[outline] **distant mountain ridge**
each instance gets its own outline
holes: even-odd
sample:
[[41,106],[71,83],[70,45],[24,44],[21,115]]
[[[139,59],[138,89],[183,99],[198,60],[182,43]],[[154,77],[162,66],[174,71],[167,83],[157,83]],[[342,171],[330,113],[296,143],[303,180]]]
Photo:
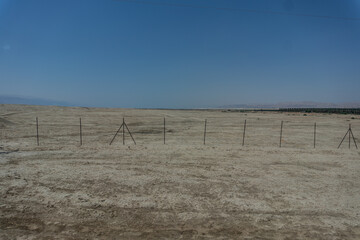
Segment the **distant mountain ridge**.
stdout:
[[337,103],[339,104],[331,103],[307,102],[280,102],[282,103],[270,104],[239,104],[227,105],[220,107],[223,108],[252,108],[257,109],[262,108],[262,109],[293,108],[360,108],[360,103]]
[[[331,103],[325,103],[305,101],[303,102],[282,102],[274,104],[266,104],[268,103],[260,104],[236,104],[220,106],[215,108],[219,108],[223,109],[225,108],[240,109],[267,109],[290,108],[360,108],[360,102],[346,103],[337,103],[339,104]],[[33,105],[37,105],[60,106],[71,107],[78,106],[64,101],[60,101],[48,99],[25,97],[14,96],[0,95],[0,104],[18,104]]]
[[53,100],[37,98],[26,97],[8,96],[4,95],[0,95],[0,104],[16,104],[35,105],[41,105],[60,106],[74,106],[66,102]]

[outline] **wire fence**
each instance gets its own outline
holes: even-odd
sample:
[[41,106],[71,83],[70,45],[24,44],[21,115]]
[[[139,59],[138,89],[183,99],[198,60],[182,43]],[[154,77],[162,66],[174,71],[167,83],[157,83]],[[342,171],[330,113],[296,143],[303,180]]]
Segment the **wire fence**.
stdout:
[[131,134],[138,145],[151,144],[167,144],[172,145],[176,144],[234,145],[242,146],[308,148],[337,148],[340,142],[348,132],[350,123],[352,134],[347,135],[341,148],[347,147],[350,139],[350,147],[356,149],[360,134],[360,121],[354,121],[328,122],[330,121],[317,122],[294,120],[283,120],[264,118],[239,118],[231,117],[227,118],[211,117],[205,119],[190,117],[147,117],[141,116],[124,118],[126,125],[122,130],[122,118],[103,116],[94,118],[61,117],[57,119],[41,118],[11,124],[6,124],[1,127],[1,141],[21,146],[46,145],[58,145],[64,146],[73,145],[77,146],[84,145],[110,145],[113,138],[112,145],[134,144],[130,135]]

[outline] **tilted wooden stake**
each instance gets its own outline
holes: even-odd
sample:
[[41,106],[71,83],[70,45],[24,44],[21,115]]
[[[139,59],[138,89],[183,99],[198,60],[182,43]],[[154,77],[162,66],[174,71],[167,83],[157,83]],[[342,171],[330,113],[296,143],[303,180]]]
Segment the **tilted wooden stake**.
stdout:
[[111,141],[109,145],[111,145],[118,133],[123,126],[123,124],[122,124],[117,131]]
[[136,145],[136,143],[132,135],[132,134],[127,125],[125,122],[124,118],[123,117],[123,122],[122,124],[117,131],[110,143],[110,146],[121,129],[122,127],[123,141],[123,145],[125,145],[125,128],[126,128],[132,139],[135,145]]
[[341,145],[345,139],[348,133],[349,135],[349,150],[351,146],[351,136],[355,144],[357,150],[358,148],[355,137],[354,136],[351,128],[351,124],[349,124],[349,127],[346,133],[342,139],[338,147],[339,149]]
[[124,121],[124,124],[133,141],[136,146],[136,143],[131,133],[131,132],[128,127],[126,123]]
[[357,150],[358,148],[356,141],[356,140],[351,129],[350,128],[350,132],[351,134],[356,147]]

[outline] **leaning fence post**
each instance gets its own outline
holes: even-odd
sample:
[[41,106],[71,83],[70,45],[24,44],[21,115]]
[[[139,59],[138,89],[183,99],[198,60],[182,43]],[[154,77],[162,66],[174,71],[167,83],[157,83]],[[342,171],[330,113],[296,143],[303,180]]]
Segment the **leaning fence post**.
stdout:
[[163,125],[163,139],[165,145],[165,118],[164,116]]
[[124,126],[125,126],[127,130],[135,145],[136,145],[136,143],[131,133],[131,132],[128,127],[126,123],[124,121]]
[[82,126],[81,117],[80,120],[80,147],[82,144]]
[[349,128],[346,133],[342,139],[339,145],[338,146],[338,150],[345,139],[350,130]]
[[314,149],[316,145],[316,121],[314,124]]
[[205,119],[205,123],[204,132],[204,146],[206,142],[206,129],[207,123],[207,119]]
[[342,139],[338,147],[339,149],[341,145],[345,139],[347,135],[348,133],[349,135],[349,148],[350,150],[351,142],[351,138],[352,136],[356,149],[358,149],[356,141],[351,128],[351,124],[349,124],[349,126],[348,130]]
[[351,124],[349,124],[349,148],[350,150],[351,137],[350,139],[351,135],[350,137],[351,128]]
[[350,130],[349,134],[351,134],[355,145],[357,150],[358,148],[355,138],[351,129]]
[[39,147],[39,139],[38,126],[38,117],[36,117],[36,125],[37,139],[37,144]]
[[281,121],[281,125],[280,136],[280,147],[281,149],[282,137],[282,133],[283,125],[283,121]]
[[124,124],[122,124],[117,131],[111,141],[109,145],[111,145],[118,133],[121,129],[123,126],[124,128]]
[[246,127],[246,121],[245,119],[244,124],[243,137],[242,146],[244,146],[245,135]]

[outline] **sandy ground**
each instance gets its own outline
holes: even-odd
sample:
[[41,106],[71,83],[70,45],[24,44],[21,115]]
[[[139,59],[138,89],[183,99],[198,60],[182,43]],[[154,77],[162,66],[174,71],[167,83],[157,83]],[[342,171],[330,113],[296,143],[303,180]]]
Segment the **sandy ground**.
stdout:
[[[0,105],[0,239],[360,239],[360,151],[355,149],[354,142],[348,149],[348,137],[340,148],[336,149],[350,123],[359,146],[360,128],[360,116],[352,115],[285,113],[266,112],[248,113],[220,111],[194,111],[75,108],[10,105]],[[136,141],[135,146],[127,132],[123,146],[121,131],[110,147],[110,141],[122,122],[123,116]],[[39,119],[40,145],[37,147],[35,117]],[[79,121],[82,117],[83,145],[79,145]],[[163,120],[166,116],[166,145],[163,144]],[[279,149],[280,124],[283,120],[283,142]],[[316,148],[313,147],[314,122],[317,122]],[[244,147],[241,143],[245,118],[247,122]],[[206,146],[203,143],[205,118],[207,122]]]

